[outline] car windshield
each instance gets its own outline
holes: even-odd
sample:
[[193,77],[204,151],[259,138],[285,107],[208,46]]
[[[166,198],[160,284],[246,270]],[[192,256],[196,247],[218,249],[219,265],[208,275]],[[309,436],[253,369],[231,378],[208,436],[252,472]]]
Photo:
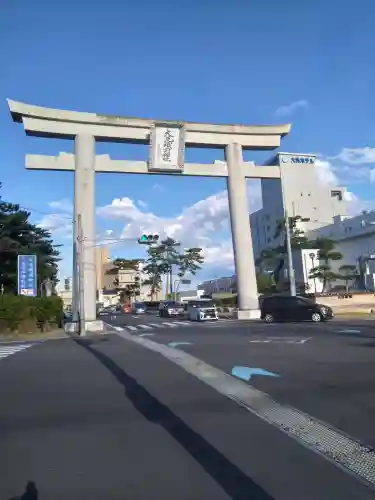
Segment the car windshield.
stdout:
[[214,303],[212,300],[205,300],[197,302],[197,306],[202,308],[209,307],[214,307],[215,304]]
[[141,308],[145,308],[145,303],[141,302],[136,302],[135,305],[135,307]]
[[175,307],[180,306],[180,304],[176,302],[172,301],[168,302],[166,302],[166,305],[169,307]]

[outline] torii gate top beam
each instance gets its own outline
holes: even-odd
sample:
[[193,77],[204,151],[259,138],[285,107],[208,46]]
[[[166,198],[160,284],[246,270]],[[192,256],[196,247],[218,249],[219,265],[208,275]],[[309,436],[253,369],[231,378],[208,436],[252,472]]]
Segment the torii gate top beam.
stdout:
[[117,142],[149,144],[150,140],[150,128],[156,124],[161,124],[169,126],[183,125],[185,129],[185,142],[186,146],[217,148],[223,149],[227,144],[234,143],[240,144],[244,150],[248,149],[271,150],[279,147],[281,138],[288,134],[291,128],[291,124],[254,126],[244,125],[222,125],[176,121],[156,120],[105,115],[48,108],[26,104],[8,99],[8,105],[14,122],[22,122],[27,135],[46,137],[54,137],[72,139],[80,133],[88,133],[94,136],[98,142]]

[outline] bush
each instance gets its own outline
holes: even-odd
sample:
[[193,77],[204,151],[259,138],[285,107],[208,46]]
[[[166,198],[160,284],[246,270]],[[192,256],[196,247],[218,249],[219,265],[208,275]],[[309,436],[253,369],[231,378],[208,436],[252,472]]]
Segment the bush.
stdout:
[[26,328],[27,332],[34,331],[46,331],[50,326],[55,327],[61,327],[63,318],[63,304],[61,299],[55,296],[49,297],[30,297],[10,295],[0,295],[0,322],[2,327],[11,332],[15,332]]

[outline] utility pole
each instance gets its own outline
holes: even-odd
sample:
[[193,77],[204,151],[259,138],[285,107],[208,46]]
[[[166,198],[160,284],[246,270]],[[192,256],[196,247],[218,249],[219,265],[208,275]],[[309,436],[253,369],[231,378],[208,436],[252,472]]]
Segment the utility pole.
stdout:
[[295,275],[293,263],[293,259],[291,243],[290,226],[289,218],[286,204],[284,186],[283,169],[280,164],[280,178],[282,195],[282,199],[284,211],[285,231],[286,247],[287,253],[288,271],[288,275],[290,287],[290,296],[296,296],[296,288]]
[[285,220],[286,242],[287,251],[288,269],[288,274],[290,286],[290,296],[296,296],[296,288],[295,275],[293,263],[293,259],[291,243],[290,226],[289,218],[286,210],[285,213]]
[[77,218],[77,238],[78,260],[78,275],[79,279],[78,284],[79,318],[79,334],[83,337],[85,334],[85,321],[84,298],[84,275],[83,271],[84,259],[83,237],[82,230],[82,224],[81,215],[79,214]]

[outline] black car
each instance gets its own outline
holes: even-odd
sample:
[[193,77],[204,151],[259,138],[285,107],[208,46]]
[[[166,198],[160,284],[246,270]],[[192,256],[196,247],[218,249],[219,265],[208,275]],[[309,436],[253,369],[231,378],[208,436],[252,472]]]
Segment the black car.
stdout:
[[272,296],[263,298],[261,306],[261,319],[268,323],[271,323],[275,321],[307,321],[319,322],[334,318],[333,312],[331,308],[322,304],[318,304],[306,298],[299,296]]

